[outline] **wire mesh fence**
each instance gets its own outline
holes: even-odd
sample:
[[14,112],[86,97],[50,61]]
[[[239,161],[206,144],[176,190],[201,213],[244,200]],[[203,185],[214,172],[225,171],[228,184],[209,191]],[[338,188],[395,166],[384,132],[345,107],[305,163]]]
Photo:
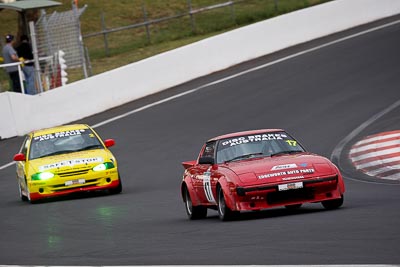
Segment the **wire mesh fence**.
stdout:
[[[86,7],[78,9],[74,4],[72,10],[63,12],[55,12],[47,15],[43,9],[40,17],[36,23],[30,22],[29,27],[35,66],[34,69],[34,92],[38,93],[58,87],[66,83],[68,73],[74,73],[75,77],[81,73],[82,78],[88,78],[87,66],[88,58],[85,52],[80,29],[80,23],[79,19]],[[7,73],[2,71],[6,66],[0,64],[0,91],[12,91],[12,87],[9,81]],[[26,80],[21,67],[20,72],[22,86],[26,85]],[[21,66],[23,63],[15,63]],[[63,55],[62,59],[60,56],[61,52]],[[63,64],[59,61],[62,60]]]
[[60,50],[64,52],[65,54],[64,58],[68,69],[82,68],[85,78],[87,75],[86,57],[80,29],[80,25],[79,18],[85,10],[87,6],[78,9],[74,4],[72,10],[63,12],[54,12],[48,16],[43,9],[42,14],[38,21],[35,24],[35,35],[37,46],[38,56],[40,57],[54,55]]

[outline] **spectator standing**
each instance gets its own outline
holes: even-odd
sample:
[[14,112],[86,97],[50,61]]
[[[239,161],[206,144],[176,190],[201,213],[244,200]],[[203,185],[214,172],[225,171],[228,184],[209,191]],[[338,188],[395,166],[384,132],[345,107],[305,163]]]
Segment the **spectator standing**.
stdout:
[[[6,41],[6,45],[3,48],[2,52],[5,64],[14,63],[19,61],[18,55],[13,46],[14,42],[14,36],[10,34],[9,34],[5,37]],[[13,91],[21,93],[21,87],[18,70],[18,66],[8,66],[10,67],[6,67],[6,71],[9,75],[12,82]]]
[[31,46],[27,35],[22,35],[20,39],[21,43],[17,48],[16,50],[19,57],[22,57],[24,60],[33,61],[28,63],[24,63],[24,67],[22,69],[24,73],[26,82],[25,92],[28,94],[32,95],[36,94],[35,81],[35,72],[33,60],[33,55]]

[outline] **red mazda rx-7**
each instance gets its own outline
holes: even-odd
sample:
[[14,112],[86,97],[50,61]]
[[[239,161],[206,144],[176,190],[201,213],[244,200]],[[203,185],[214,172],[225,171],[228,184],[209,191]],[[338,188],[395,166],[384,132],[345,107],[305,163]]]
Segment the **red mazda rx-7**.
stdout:
[[343,205],[345,188],[342,176],[339,170],[331,161],[326,158],[306,151],[300,143],[282,129],[266,129],[233,133],[213,138],[206,142],[200,152],[197,160],[182,162],[185,169],[181,186],[181,193],[189,219],[200,219],[207,216],[207,209],[217,209],[221,221],[229,220],[242,211],[255,211],[280,206],[292,209],[300,208],[301,204],[319,202],[327,209],[336,209]]

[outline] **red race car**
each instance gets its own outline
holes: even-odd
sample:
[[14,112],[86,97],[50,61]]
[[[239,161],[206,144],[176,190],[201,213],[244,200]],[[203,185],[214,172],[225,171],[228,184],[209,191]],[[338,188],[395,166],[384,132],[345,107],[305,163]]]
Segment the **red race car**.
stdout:
[[206,142],[202,148],[197,160],[182,162],[185,169],[181,186],[181,193],[189,219],[200,219],[207,216],[207,209],[216,209],[222,221],[233,219],[240,211],[256,211],[273,207],[282,206],[291,209],[299,208],[303,203],[316,202],[321,202],[326,209],[336,209],[343,205],[345,188],[342,176],[338,168],[326,158],[306,151],[300,143],[282,129],[266,129],[233,133],[213,138]]

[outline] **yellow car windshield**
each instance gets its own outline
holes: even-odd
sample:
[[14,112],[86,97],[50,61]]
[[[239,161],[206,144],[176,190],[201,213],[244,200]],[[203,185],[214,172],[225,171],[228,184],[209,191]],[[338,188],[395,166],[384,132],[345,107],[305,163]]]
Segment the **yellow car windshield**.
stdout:
[[52,133],[43,135],[35,136],[32,139],[29,154],[29,160],[60,154],[69,153],[85,150],[104,148],[99,140],[93,132],[89,129],[81,129],[77,130],[71,131]]

